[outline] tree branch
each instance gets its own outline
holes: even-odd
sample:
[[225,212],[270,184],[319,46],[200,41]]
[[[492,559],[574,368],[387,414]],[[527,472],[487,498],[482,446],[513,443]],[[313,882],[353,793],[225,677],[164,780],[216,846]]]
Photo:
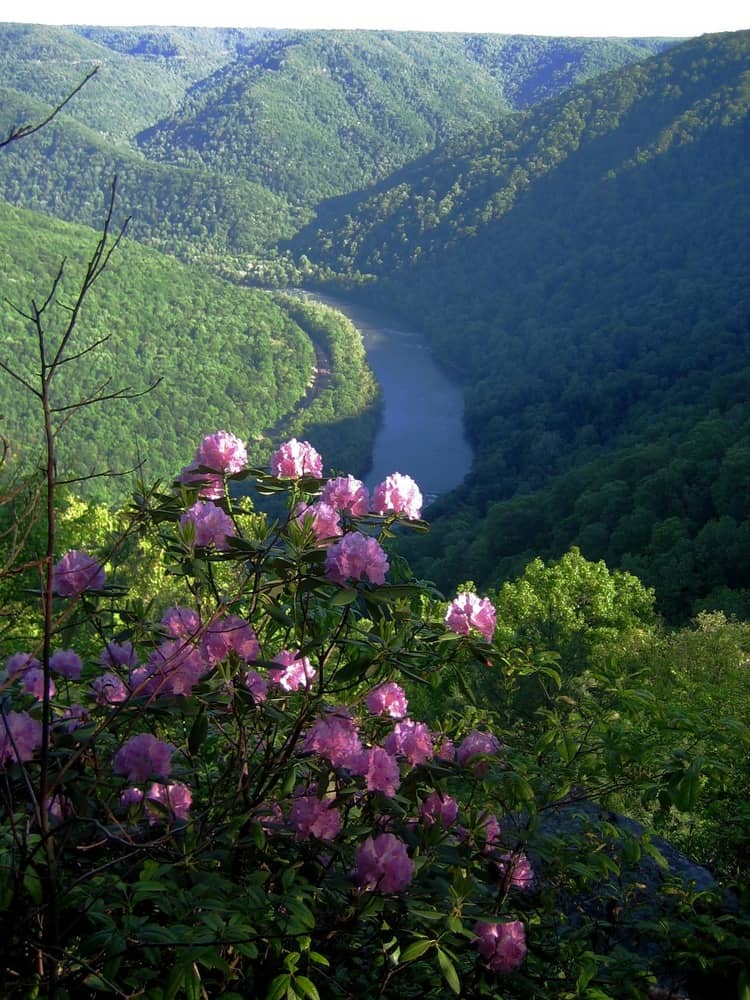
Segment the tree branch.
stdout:
[[97,74],[99,67],[95,66],[77,86],[54,108],[50,114],[38,123],[22,125],[17,128],[12,128],[6,138],[0,141],[0,150],[14,141],[30,136],[50,123],[82,88]]

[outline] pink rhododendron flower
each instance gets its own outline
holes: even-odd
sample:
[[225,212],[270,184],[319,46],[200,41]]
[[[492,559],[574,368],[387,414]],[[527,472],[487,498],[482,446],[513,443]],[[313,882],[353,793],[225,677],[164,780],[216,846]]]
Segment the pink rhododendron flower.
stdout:
[[67,733],[72,733],[76,728],[89,722],[90,720],[90,714],[87,708],[79,704],[75,703],[64,709],[61,721],[64,722],[65,729]]
[[268,669],[269,682],[280,685],[285,691],[295,692],[302,686],[307,686],[317,673],[307,657],[299,657],[297,653],[286,650],[282,650],[277,656],[273,658],[273,662],[281,665],[281,669]]
[[321,501],[311,504],[301,503],[297,505],[296,518],[300,522],[309,524],[318,542],[322,542],[342,534],[342,530],[338,511],[331,505]]
[[136,787],[132,786],[123,791],[120,796],[119,803],[121,809],[126,810],[140,806],[143,800],[144,794],[142,790]]
[[326,553],[325,574],[330,580],[342,584],[350,580],[357,581],[364,577],[373,584],[384,584],[389,565],[386,554],[376,539],[364,535],[358,532],[353,532],[343,536],[340,540],[331,545]]
[[161,623],[168,634],[175,638],[194,638],[200,630],[201,622],[198,613],[191,608],[176,606],[169,609],[162,618]]
[[243,661],[248,662],[257,658],[259,654],[259,645],[254,628],[244,619],[235,615],[230,615],[222,619],[215,619],[209,625],[203,636],[201,646],[204,655],[211,665],[224,660],[233,652]]
[[350,516],[359,516],[367,514],[369,510],[369,492],[363,483],[350,475],[343,477],[338,477],[328,480],[321,493],[321,501],[339,511]]
[[508,852],[501,857],[497,863],[501,881],[504,885],[522,889],[528,889],[532,887],[534,880],[534,874],[532,866],[524,853],[516,853]]
[[[192,804],[192,796],[188,787],[181,783],[172,783],[166,784],[154,782],[150,785],[145,798],[146,813],[150,825],[162,822],[171,822],[178,820],[186,822],[189,818],[189,811]],[[149,802],[157,802],[167,810],[167,815],[162,811],[149,806]]]
[[405,843],[391,833],[384,833],[375,837],[369,836],[355,853],[355,877],[360,886],[366,889],[379,891],[383,893],[395,893],[404,891],[412,881],[415,866],[408,856]]
[[490,813],[483,818],[481,831],[485,841],[483,853],[488,854],[499,841],[501,830],[499,822],[494,814]]
[[273,801],[259,806],[254,818],[260,825],[265,834],[269,834],[274,833],[281,829],[284,824],[283,814],[278,802]]
[[188,487],[199,484],[198,497],[209,500],[221,499],[225,492],[223,479],[220,473],[199,472],[195,463],[183,468],[176,481]]
[[364,776],[368,791],[375,791],[380,792],[389,798],[394,798],[400,783],[400,773],[398,763],[395,757],[382,747],[376,747],[364,750],[353,756],[349,764],[352,774]]
[[212,545],[217,549],[223,549],[227,547],[227,538],[236,535],[235,527],[230,517],[220,508],[211,501],[203,501],[199,500],[181,516],[180,523],[183,527],[189,524],[194,524],[194,545],[201,547],[208,547]]
[[489,644],[492,639],[496,625],[496,612],[494,607],[487,598],[480,598],[474,593],[467,592],[459,594],[450,604],[445,617],[445,622],[451,631],[463,635],[469,635],[471,626],[475,628]]
[[18,652],[10,656],[6,663],[6,669],[8,677],[10,678],[31,668],[40,668],[41,664],[39,660],[26,652]]
[[513,921],[501,923],[490,923],[479,921],[474,928],[478,950],[490,971],[505,973],[512,971],[521,965],[527,953],[525,930],[523,923],[519,921]]
[[72,650],[57,650],[50,658],[50,669],[60,675],[68,679],[76,681],[79,680],[83,667],[83,663],[79,655]]
[[42,722],[33,718],[25,711],[21,712],[10,711],[0,714],[0,764],[10,761],[20,763],[32,760],[35,750],[39,748],[42,740]]
[[423,497],[416,483],[411,477],[395,472],[389,476],[374,489],[372,504],[373,510],[378,513],[403,513],[408,519],[420,519],[422,510]]
[[294,438],[282,444],[278,450],[271,456],[270,467],[273,475],[282,478],[299,478],[305,475],[322,479],[322,461],[321,457],[314,447],[305,441],[301,442]]
[[424,763],[434,757],[434,750],[432,736],[427,726],[423,723],[405,719],[396,724],[383,742],[383,746],[387,751],[395,756],[403,756],[414,766]]
[[341,813],[329,800],[319,800],[315,794],[304,794],[295,797],[289,813],[289,824],[295,832],[297,841],[312,837],[326,841],[332,841],[339,834],[341,827]]
[[92,684],[92,690],[97,705],[103,706],[103,705],[120,703],[126,700],[129,695],[129,690],[119,676],[113,673],[108,672],[94,680]]
[[100,662],[104,667],[131,669],[137,665],[138,659],[136,651],[130,642],[119,643],[113,642],[108,642],[100,656]]
[[351,759],[362,750],[357,726],[347,709],[339,709],[328,714],[325,718],[317,720],[307,733],[303,745],[304,751],[316,753],[331,763],[333,767],[349,767]]
[[456,757],[456,753],[453,741],[448,738],[444,738],[439,744],[436,749],[435,754],[436,758],[445,762],[454,762]]
[[[493,734],[472,730],[463,740],[457,749],[456,756],[458,764],[462,767],[469,766],[475,758],[486,755],[494,755],[500,750],[500,743]],[[488,766],[487,762],[478,762],[472,767],[476,776],[483,777],[487,772]]]
[[455,823],[458,815],[458,803],[449,795],[443,795],[437,791],[433,791],[422,803],[419,810],[421,821],[427,825],[439,824],[447,828]]
[[221,473],[230,474],[238,473],[246,467],[248,459],[246,445],[234,435],[225,431],[218,431],[204,437],[196,452],[194,464],[198,466],[203,466]]
[[183,639],[165,641],[152,652],[146,664],[131,673],[131,685],[136,695],[163,696],[190,696],[193,688],[208,669],[208,665],[198,649]]
[[257,671],[248,671],[245,677],[245,685],[250,692],[255,704],[259,704],[265,701],[267,697],[267,682]]
[[140,733],[130,738],[114,755],[114,773],[125,776],[129,782],[144,783],[152,774],[167,778],[171,771],[171,755],[175,751],[175,747],[158,739],[149,733]]
[[385,682],[371,690],[364,701],[368,711],[375,715],[388,715],[394,718],[402,718],[407,714],[408,702],[404,691],[396,682]]
[[[25,692],[30,694],[38,700],[42,702],[44,695],[44,673],[41,667],[31,667],[24,672],[23,679],[23,684]],[[50,699],[54,697],[56,689],[52,678],[50,678],[48,687]]]
[[52,586],[55,593],[64,597],[76,597],[88,589],[98,591],[105,587],[105,571],[99,562],[82,550],[71,550],[63,556],[53,568]]

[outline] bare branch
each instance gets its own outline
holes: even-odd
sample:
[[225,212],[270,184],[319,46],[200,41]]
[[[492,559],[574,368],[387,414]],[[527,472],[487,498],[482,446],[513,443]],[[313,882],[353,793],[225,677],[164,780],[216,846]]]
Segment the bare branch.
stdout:
[[6,364],[0,360],[0,369],[17,381],[28,391],[34,394],[37,398],[41,398],[41,393],[30,383]]
[[136,465],[128,469],[120,471],[110,470],[64,479],[56,479],[56,485],[68,485],[76,483],[84,482],[99,478],[110,477],[121,477],[138,472],[143,468],[144,461],[139,461]]
[[66,328],[54,357],[46,367],[54,371],[59,363],[74,329],[85,298],[93,285],[107,266],[112,255],[123,238],[129,219],[125,221],[107,249],[116,196],[117,179],[115,175],[112,182],[108,207],[100,239],[86,267],[86,272],[73,305],[67,308],[70,314]]
[[27,137],[42,129],[54,119],[78,92],[97,74],[99,67],[96,65],[65,99],[56,106],[48,116],[38,123],[23,125],[17,128],[11,128],[10,132],[4,140],[0,140],[0,149],[8,145],[12,142]]
[[[139,398],[149,393],[159,385],[162,380],[161,376],[144,389],[137,392],[129,387],[125,387],[115,390],[111,393],[93,395],[73,403],[50,407],[50,413],[56,413],[78,409],[92,404],[115,399],[122,399],[127,400]],[[100,387],[100,389],[109,383],[112,379],[107,379]]]
[[94,350],[98,347],[110,340],[112,335],[108,334],[93,343],[76,354],[70,355],[60,359],[59,363],[60,365],[77,360]]

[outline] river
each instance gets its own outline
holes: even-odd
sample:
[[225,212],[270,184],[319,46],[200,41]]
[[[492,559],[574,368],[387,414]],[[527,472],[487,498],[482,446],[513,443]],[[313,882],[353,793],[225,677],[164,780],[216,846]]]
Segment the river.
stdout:
[[313,298],[337,309],[347,315],[361,333],[370,365],[381,387],[383,398],[383,419],[374,443],[372,467],[366,481],[371,488],[395,470],[410,475],[418,484],[427,503],[460,484],[471,466],[473,454],[463,430],[463,397],[461,389],[435,362],[421,333],[376,310],[315,293]]

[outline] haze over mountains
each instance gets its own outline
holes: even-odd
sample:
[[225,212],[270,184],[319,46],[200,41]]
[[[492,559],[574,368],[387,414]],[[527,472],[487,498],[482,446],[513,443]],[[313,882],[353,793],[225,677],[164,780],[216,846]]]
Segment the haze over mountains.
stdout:
[[663,611],[678,619],[705,605],[748,610],[750,481],[750,300],[750,31],[687,41],[567,39],[357,32],[258,32],[202,29],[68,29],[0,25],[3,72],[0,133],[41,115],[97,63],[98,75],[47,129],[0,154],[0,197],[14,205],[96,227],[113,173],[119,176],[118,207],[131,216],[133,238],[247,281],[247,275],[337,289],[400,312],[425,332],[435,353],[465,383],[468,430],[478,457],[465,485],[432,509],[433,531],[412,555],[420,569],[446,587],[469,577],[486,587],[516,573],[532,555],[558,555],[574,543],[588,556],[630,569],[656,587]]

